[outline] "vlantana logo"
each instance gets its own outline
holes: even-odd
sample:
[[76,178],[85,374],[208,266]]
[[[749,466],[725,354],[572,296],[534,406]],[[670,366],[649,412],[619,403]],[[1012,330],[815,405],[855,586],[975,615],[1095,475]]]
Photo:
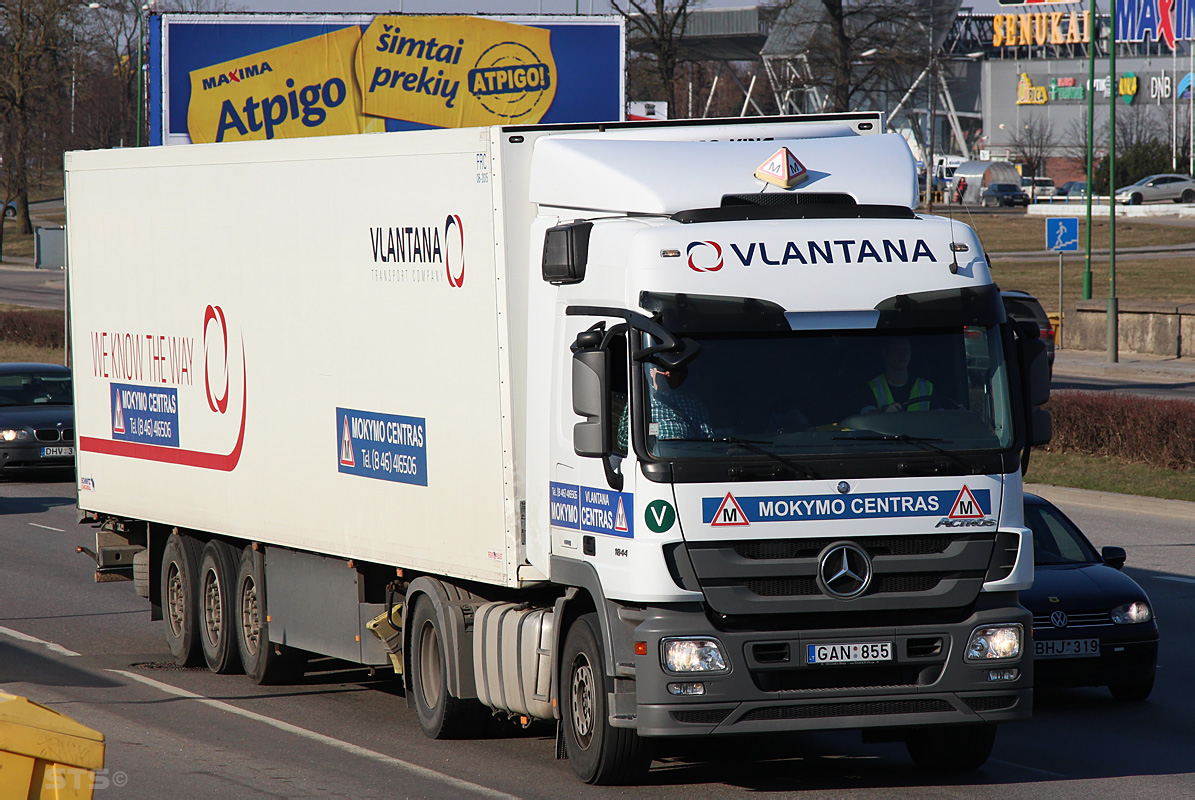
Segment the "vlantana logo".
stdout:
[[[696,241],[689,244],[687,249],[689,269],[699,272],[716,272],[724,266],[722,247],[717,242],[709,241]],[[711,255],[708,248],[713,248],[713,258],[716,263],[708,263]],[[697,254],[693,253],[696,248]]]
[[[864,239],[809,240],[805,241],[731,243],[727,246],[742,267],[750,267],[754,265],[785,266],[795,262],[803,265],[884,263],[916,264],[922,261],[937,263],[937,259],[924,239],[884,239]],[[724,267],[723,246],[716,241],[693,241],[687,245],[688,267],[696,272],[717,272]]]

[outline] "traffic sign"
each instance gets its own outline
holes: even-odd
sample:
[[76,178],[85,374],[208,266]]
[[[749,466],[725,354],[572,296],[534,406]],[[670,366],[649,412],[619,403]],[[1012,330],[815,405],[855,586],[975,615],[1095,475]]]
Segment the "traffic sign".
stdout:
[[1078,251],[1078,217],[1062,217],[1060,218],[1046,218],[1046,249],[1053,251]]

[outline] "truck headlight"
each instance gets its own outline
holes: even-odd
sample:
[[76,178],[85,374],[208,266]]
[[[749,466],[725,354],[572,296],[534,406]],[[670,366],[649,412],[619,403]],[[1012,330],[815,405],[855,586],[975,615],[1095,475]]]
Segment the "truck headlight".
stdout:
[[1020,657],[1022,646],[1023,631],[1021,623],[984,626],[976,629],[972,632],[965,656],[966,661],[982,661],[994,659],[1006,659]]
[[1146,601],[1136,601],[1117,607],[1111,611],[1111,618],[1114,624],[1129,624],[1148,623],[1152,618],[1152,609]]
[[717,672],[725,672],[728,668],[718,641],[704,638],[693,638],[691,639],[664,639],[661,643],[661,661],[664,668],[672,673]]

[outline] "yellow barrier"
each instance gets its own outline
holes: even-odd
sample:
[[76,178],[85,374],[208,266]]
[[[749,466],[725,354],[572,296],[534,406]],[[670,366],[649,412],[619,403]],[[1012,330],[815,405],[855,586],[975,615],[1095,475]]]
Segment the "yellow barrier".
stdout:
[[1062,348],[1062,332],[1064,316],[1063,312],[1047,313],[1051,325],[1055,332],[1055,348]]
[[103,769],[105,744],[103,735],[45,707],[21,697],[0,693],[0,798],[62,799],[79,800],[92,798],[95,781],[95,771]]

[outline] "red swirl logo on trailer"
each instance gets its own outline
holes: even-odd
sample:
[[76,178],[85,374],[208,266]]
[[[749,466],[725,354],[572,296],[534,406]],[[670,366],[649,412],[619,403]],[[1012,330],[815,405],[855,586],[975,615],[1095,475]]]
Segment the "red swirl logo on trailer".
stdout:
[[[464,250],[464,237],[462,221],[458,215],[449,214],[445,222],[445,246],[444,259],[448,281],[453,288],[462,288],[465,277]],[[456,275],[454,275],[453,266],[454,262],[460,265]],[[455,226],[456,233],[455,238],[450,234]]]
[[[722,246],[715,241],[696,241],[689,243],[687,250],[689,268],[698,272],[715,272],[721,270],[724,265]],[[704,262],[708,254],[704,252],[708,247],[713,247],[716,263],[711,264],[699,264],[695,262],[695,255]],[[699,253],[694,253],[695,248]]]
[[229,385],[227,327],[222,309],[218,306],[208,305],[205,310],[203,326],[204,350],[204,376],[207,399],[209,406],[213,412],[223,414],[227,411]]

